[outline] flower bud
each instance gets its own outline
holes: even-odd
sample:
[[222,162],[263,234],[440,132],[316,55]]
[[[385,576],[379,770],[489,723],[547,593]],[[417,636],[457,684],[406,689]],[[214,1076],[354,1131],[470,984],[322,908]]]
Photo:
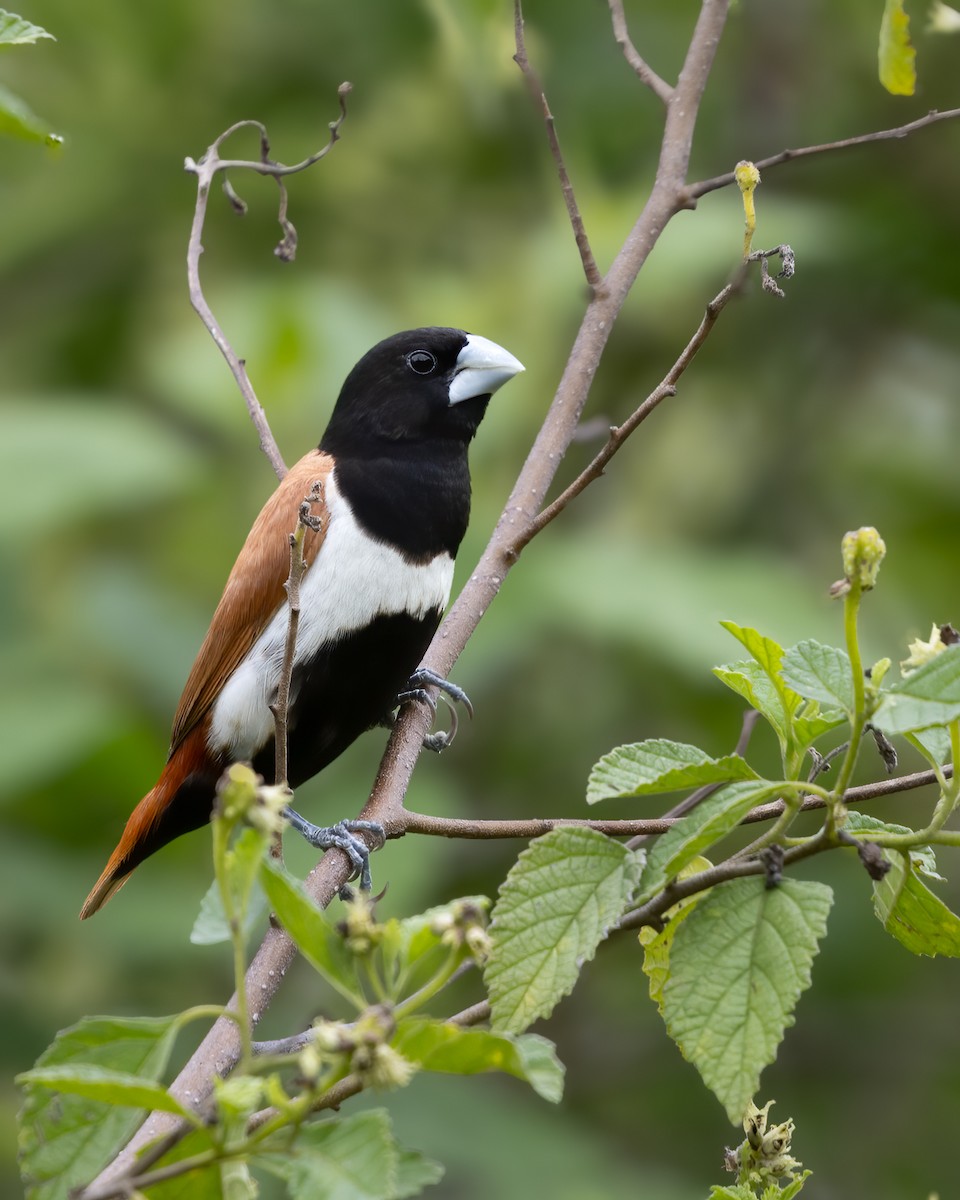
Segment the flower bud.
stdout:
[[851,585],[857,584],[862,590],[869,590],[875,586],[880,565],[886,553],[885,543],[874,527],[863,527],[858,530],[846,533],[842,541],[842,557],[845,580]]

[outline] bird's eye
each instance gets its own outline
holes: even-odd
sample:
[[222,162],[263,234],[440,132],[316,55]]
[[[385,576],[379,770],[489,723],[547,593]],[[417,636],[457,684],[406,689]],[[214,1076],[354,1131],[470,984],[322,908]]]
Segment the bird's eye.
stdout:
[[437,361],[434,355],[427,350],[419,349],[408,354],[406,360],[409,367],[416,373],[420,375],[427,375],[433,372],[437,365]]

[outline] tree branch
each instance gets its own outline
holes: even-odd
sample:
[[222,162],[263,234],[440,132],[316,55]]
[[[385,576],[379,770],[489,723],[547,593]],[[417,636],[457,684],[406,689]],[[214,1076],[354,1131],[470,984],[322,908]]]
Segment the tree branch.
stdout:
[[627,61],[643,84],[649,88],[666,106],[672,99],[674,88],[653,71],[641,56],[634,45],[629,34],[622,0],[608,0],[615,40],[620,46]]
[[[515,538],[512,549],[515,556],[553,520],[591,483],[603,475],[605,467],[630,436],[663,400],[676,394],[676,385],[711,332],[720,314],[742,285],[743,275],[741,270],[732,282],[727,285],[707,305],[699,327],[663,380],[626,421],[619,426],[611,427],[606,444],[590,463],[553,502],[539,512]],[[779,247],[771,251],[757,251],[750,255],[748,261],[765,261],[767,257],[781,253],[785,248]]]
[[[822,154],[880,141],[903,138],[916,131],[943,120],[951,120],[960,117],[960,107],[942,112],[933,110],[925,116],[895,128],[863,134],[832,142],[795,149],[786,149],[765,159],[755,161],[754,165],[762,171],[796,159]],[[728,186],[736,180],[732,171],[690,185],[687,190],[691,201],[695,201],[707,193]]]
[[529,60],[526,50],[521,0],[514,0],[514,14],[516,51],[514,58],[524,77],[535,103],[541,109],[546,128],[549,145],[554,160],[569,218],[574,234],[586,280],[590,288],[596,288],[600,283],[602,277],[593,255],[561,150],[553,116],[540,80]]

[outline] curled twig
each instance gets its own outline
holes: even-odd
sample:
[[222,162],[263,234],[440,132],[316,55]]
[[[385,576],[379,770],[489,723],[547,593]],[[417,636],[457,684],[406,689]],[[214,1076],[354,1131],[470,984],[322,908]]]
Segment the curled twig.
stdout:
[[[272,161],[269,156],[269,141],[265,127],[259,121],[245,120],[236,123],[219,135],[199,160],[185,159],[185,170],[197,176],[197,197],[187,254],[188,287],[191,302],[230,368],[259,436],[260,446],[280,480],[286,475],[286,466],[249,378],[244,361],[234,351],[205,298],[200,281],[199,262],[203,250],[202,237],[210,188],[216,175],[229,170],[244,169],[276,178],[280,190],[279,221],[284,234],[274,253],[286,262],[294,257],[296,246],[296,231],[287,216],[287,196],[281,177],[305,170],[327,155],[339,139],[341,127],[346,116],[346,98],[351,89],[350,83],[343,83],[338,90],[340,116],[329,125],[330,133],[328,141],[319,151],[296,164],[286,165]],[[244,128],[254,128],[260,136],[260,160],[222,159],[219,150],[231,135]],[[224,176],[224,190],[235,212],[241,215],[246,212],[246,205]]]

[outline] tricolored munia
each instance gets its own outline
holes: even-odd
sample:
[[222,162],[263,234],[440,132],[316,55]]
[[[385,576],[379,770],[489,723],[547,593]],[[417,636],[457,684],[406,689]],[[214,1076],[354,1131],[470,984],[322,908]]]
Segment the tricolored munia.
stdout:
[[[305,497],[313,490],[321,498],[311,506],[317,528],[305,529],[301,605],[288,708],[288,782],[295,788],[324,768],[364,731],[386,719],[403,695],[423,685],[416,671],[449,599],[455,556],[467,527],[471,492],[467,451],[493,392],[524,368],[507,350],[484,338],[452,328],[433,327],[398,333],[370,349],[347,376],[320,444],[293,466],[260,512],[239,554],[186,683],[174,720],[169,755],[157,782],[132,812],[117,846],[81,911],[82,919],[95,913],[117,890],[140,862],[172,839],[209,821],[218,780],[229,763],[247,761],[270,783],[275,775],[274,717],[271,708],[283,662],[288,616],[284,585],[289,573],[289,540]],[[294,814],[293,823],[320,845],[343,845],[343,830],[312,827]],[[367,848],[348,834],[353,856]]]

